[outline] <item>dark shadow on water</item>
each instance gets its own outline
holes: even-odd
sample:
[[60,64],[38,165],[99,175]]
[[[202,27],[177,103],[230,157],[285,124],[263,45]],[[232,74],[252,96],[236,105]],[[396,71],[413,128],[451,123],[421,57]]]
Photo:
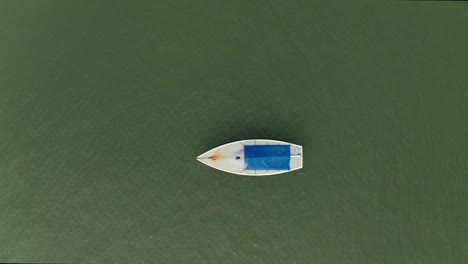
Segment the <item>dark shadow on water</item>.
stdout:
[[255,118],[251,118],[248,120],[241,120],[225,121],[213,127],[209,138],[204,138],[203,144],[208,149],[213,148],[228,143],[241,140],[252,139],[267,139],[284,141],[301,145],[301,139],[298,132],[299,127],[294,126],[290,123],[276,120],[275,121],[269,120],[262,120]]

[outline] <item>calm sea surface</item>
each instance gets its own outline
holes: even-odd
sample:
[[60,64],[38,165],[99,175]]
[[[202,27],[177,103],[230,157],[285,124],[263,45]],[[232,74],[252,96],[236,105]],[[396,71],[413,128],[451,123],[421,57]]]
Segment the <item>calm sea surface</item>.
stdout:
[[[42,1],[4,1],[0,1],[0,262],[131,263],[231,263],[326,264],[359,263],[458,264],[467,263],[468,109],[468,5],[461,3],[424,2],[352,3],[316,3],[312,1]],[[248,138],[270,138],[304,145],[304,168],[296,172],[269,177],[243,177],[219,172],[194,160],[196,156],[218,145]]]

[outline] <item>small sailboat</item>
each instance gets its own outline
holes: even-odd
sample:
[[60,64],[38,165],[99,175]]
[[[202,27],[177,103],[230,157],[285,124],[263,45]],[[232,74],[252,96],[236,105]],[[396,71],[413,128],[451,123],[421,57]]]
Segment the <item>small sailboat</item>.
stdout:
[[281,141],[260,139],[252,139],[233,142],[212,149],[197,157],[200,162],[219,170],[235,174],[253,176],[264,176],[278,174],[300,169],[303,167],[303,157],[302,146]]

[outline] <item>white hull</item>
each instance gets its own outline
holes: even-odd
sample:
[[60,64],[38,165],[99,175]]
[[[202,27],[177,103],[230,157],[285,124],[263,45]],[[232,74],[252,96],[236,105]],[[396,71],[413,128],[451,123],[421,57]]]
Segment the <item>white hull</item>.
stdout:
[[[245,140],[229,143],[212,149],[197,157],[197,160],[209,166],[219,170],[239,175],[256,176],[263,176],[272,175],[289,172],[295,170],[301,169],[303,166],[303,157],[302,146],[281,141],[260,139],[254,139],[250,140]],[[290,153],[288,154],[289,164],[288,168],[274,169],[265,168],[259,169],[252,169],[247,166],[247,162],[245,158],[245,154],[244,150],[245,146],[264,146],[266,145],[273,145],[289,146]]]

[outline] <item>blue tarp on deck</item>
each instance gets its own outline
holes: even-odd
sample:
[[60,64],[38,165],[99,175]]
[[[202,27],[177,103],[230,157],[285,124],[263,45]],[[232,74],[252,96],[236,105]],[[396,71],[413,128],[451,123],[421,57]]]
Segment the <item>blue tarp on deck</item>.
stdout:
[[244,146],[244,152],[246,165],[246,170],[290,170],[290,145],[252,145],[250,146]]

